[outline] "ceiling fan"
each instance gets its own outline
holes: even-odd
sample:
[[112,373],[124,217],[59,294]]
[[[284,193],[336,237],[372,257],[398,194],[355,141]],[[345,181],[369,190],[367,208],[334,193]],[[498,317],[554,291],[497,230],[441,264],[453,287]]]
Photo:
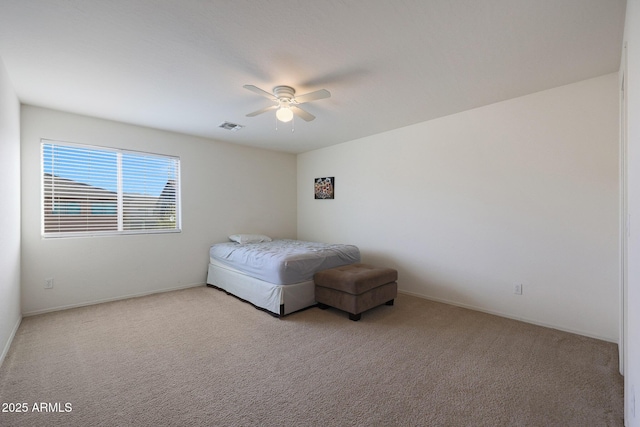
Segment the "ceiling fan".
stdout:
[[246,115],[248,117],[253,117],[271,110],[276,110],[276,118],[282,122],[288,122],[292,120],[294,114],[306,121],[311,121],[315,119],[313,115],[298,106],[301,104],[330,97],[330,92],[324,89],[319,90],[295,97],[295,89],[289,86],[277,86],[273,88],[273,93],[268,92],[253,85],[244,85],[243,87],[274,102],[272,105],[253,112]]

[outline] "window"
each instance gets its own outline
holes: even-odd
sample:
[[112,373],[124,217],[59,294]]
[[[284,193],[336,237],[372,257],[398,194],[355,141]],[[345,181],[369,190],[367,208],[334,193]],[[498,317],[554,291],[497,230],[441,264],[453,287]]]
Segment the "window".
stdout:
[[44,237],[58,237],[76,235],[153,233],[180,231],[180,218],[179,177],[180,161],[177,157],[107,148],[78,145],[42,139],[42,173],[43,181],[42,230]]
[[52,212],[57,215],[80,215],[81,204],[78,202],[53,202]]
[[92,202],[91,205],[91,215],[117,215],[117,203],[111,202]]

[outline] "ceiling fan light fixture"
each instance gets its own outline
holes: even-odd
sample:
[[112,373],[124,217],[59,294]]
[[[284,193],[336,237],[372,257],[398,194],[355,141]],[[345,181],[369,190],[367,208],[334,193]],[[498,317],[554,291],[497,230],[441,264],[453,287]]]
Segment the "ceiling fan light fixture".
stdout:
[[327,89],[322,89],[296,97],[295,94],[295,89],[289,86],[277,86],[273,88],[273,94],[268,92],[253,85],[244,85],[243,87],[274,102],[272,105],[253,112],[246,115],[248,117],[253,117],[266,112],[276,110],[276,115],[277,121],[286,122],[292,121],[294,114],[308,122],[314,120],[314,116],[298,105],[318,100],[328,98],[332,95]]
[[280,107],[276,112],[276,116],[278,120],[285,123],[291,121],[293,117],[293,113],[290,108],[286,107]]

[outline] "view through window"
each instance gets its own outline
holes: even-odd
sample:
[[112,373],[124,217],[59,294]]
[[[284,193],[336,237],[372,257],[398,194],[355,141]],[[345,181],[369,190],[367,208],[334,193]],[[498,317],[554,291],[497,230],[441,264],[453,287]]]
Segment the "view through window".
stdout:
[[68,235],[124,234],[180,231],[180,208],[179,187],[180,161],[178,157],[108,148],[88,146],[46,140],[42,140],[42,175],[43,179],[42,228],[44,237],[60,237]]

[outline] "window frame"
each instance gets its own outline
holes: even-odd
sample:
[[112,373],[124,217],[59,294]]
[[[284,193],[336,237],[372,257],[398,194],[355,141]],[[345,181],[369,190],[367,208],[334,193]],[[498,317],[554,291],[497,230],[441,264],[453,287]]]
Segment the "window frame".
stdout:
[[[111,147],[77,143],[41,138],[40,143],[40,182],[41,190],[40,197],[41,201],[40,208],[41,234],[43,239],[60,238],[136,235],[178,233],[182,233],[181,190],[181,161],[180,156]],[[45,176],[45,145],[49,145],[115,153],[119,156],[128,155],[171,160],[175,168],[175,228],[162,228],[124,229],[124,209],[122,201],[125,195],[122,183],[122,160],[117,161],[117,169],[115,178],[118,182],[116,193],[117,193],[116,213],[117,219],[117,230],[46,231],[45,225],[47,216],[46,209],[46,190],[47,186]],[[88,208],[93,216],[93,204],[97,202],[103,203],[103,201],[94,201],[88,200]],[[109,216],[103,213],[94,215],[100,217]],[[55,201],[50,201],[53,209]]]

